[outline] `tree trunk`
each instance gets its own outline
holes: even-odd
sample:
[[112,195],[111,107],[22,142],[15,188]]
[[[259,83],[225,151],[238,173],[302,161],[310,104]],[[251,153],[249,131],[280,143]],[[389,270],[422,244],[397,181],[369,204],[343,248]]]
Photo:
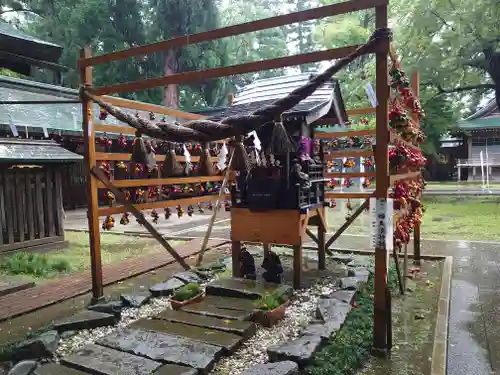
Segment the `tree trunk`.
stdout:
[[[177,85],[167,85],[164,89],[164,106],[175,109],[179,107],[179,90]],[[171,75],[177,73],[178,67],[175,50],[170,50],[165,53],[164,72],[165,76]]]

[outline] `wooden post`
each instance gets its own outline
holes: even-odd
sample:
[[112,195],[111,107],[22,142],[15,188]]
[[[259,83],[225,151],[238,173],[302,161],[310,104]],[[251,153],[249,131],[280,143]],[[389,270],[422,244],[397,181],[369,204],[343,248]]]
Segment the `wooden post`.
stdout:
[[[387,197],[389,186],[388,147],[390,139],[388,125],[388,99],[389,95],[388,74],[388,63],[389,41],[380,41],[378,52],[376,54],[376,94],[378,103],[376,109],[376,148],[375,152],[376,182],[375,198],[381,205],[387,202]],[[391,312],[388,308],[390,295],[388,291],[388,255],[385,240],[385,233],[388,229],[392,232],[392,228],[385,228],[376,233],[375,261],[374,300],[374,316],[373,349],[375,355],[386,357],[388,353],[388,325],[391,318]],[[387,28],[388,16],[387,5],[375,7],[375,29]]]
[[301,287],[302,273],[302,245],[296,245],[292,248],[294,249],[293,272],[293,285],[294,289],[300,289]]
[[[92,303],[96,303],[103,298],[103,282],[100,241],[100,231],[98,211],[98,197],[97,178],[91,173],[91,169],[96,165],[95,154],[95,135],[92,127],[93,121],[93,114],[92,105],[89,100],[82,98],[82,124],[84,139],[84,157],[87,180],[88,208],[87,214],[88,218],[90,247],[92,286]],[[84,86],[92,86],[92,67],[90,66],[80,70],[81,81]],[[87,58],[91,57],[91,51],[90,47],[85,47],[80,54],[81,58]]]
[[[414,264],[419,265],[421,264],[421,254],[420,231],[420,223],[415,223],[413,236],[414,238],[414,252],[413,250],[414,255],[413,260]],[[419,75],[418,71],[414,71],[411,76],[411,87],[414,94],[418,99],[419,96]],[[420,126],[419,122],[419,118],[417,114],[412,113],[412,117],[414,122],[416,123],[418,127]],[[419,199],[422,198],[420,193]]]
[[323,225],[318,225],[317,229],[318,249],[318,269],[321,270],[325,270],[326,268],[326,248],[325,239],[326,231]]
[[233,239],[232,244],[232,273],[233,277],[241,277],[244,275],[241,275],[240,270],[241,263],[240,259],[241,253],[241,241],[234,241]]

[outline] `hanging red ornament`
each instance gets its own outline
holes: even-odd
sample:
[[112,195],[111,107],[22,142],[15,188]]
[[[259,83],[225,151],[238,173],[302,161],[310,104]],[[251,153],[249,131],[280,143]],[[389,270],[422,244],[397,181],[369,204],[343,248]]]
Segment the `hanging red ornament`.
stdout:
[[208,208],[211,212],[213,210],[213,206],[212,202],[209,201],[207,204],[207,210]]
[[151,214],[152,220],[154,224],[158,224],[159,220],[159,215],[155,209],[154,208],[151,212]]
[[165,219],[169,219],[170,218],[172,214],[170,209],[171,208],[167,207],[164,209],[164,213]]
[[333,178],[328,181],[327,186],[328,188],[333,189],[335,188],[337,184],[337,180]]
[[176,207],[178,218],[181,218],[183,216],[184,212],[183,208],[179,205],[176,206]]
[[101,163],[99,167],[104,173],[109,180],[111,177],[112,171],[110,165],[110,163],[106,161],[105,161]]
[[113,217],[111,216],[106,216],[106,217],[103,222],[102,227],[103,230],[111,230],[114,226],[115,225],[115,221]]
[[344,187],[349,188],[353,186],[354,184],[353,180],[349,178],[345,178],[344,181]]
[[129,222],[129,214],[128,212],[124,212],[121,217],[120,222],[121,225],[125,225],[129,224],[130,220]]
[[105,109],[101,108],[100,107],[99,114],[99,120],[103,121],[106,120],[107,116],[108,116],[108,112]]
[[374,163],[374,162],[372,157],[365,157],[363,161],[363,163],[364,167],[368,168],[373,167]]
[[142,188],[137,188],[139,189],[136,189],[135,196],[136,203],[140,203],[144,201],[144,190],[140,189]]
[[119,146],[122,150],[126,148],[127,146],[127,141],[126,137],[122,134],[120,134],[117,138],[117,142]]
[[344,168],[352,168],[356,166],[356,161],[352,158],[348,158],[343,164]]

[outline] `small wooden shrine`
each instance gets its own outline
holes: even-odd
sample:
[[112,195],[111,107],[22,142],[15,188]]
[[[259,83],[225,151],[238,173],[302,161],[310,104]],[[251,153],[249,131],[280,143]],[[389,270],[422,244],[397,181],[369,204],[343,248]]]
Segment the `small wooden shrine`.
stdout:
[[51,246],[64,240],[64,231],[62,213],[62,197],[61,168],[63,164],[75,162],[83,158],[65,149],[55,142],[25,139],[3,138],[0,143],[0,253],[17,250],[38,249],[43,246]]
[[[330,94],[328,99],[318,103],[309,99],[309,103],[301,103],[283,114],[279,120],[282,124],[294,148],[291,152],[274,153],[272,144],[262,143],[262,152],[257,151],[253,142],[254,135],[250,136],[245,143],[248,155],[252,155],[248,174],[240,170],[231,190],[232,209],[231,214],[231,238],[233,245],[232,255],[233,259],[233,276],[242,278],[240,264],[242,242],[263,243],[267,252],[270,244],[290,245],[294,247],[294,288],[301,288],[302,254],[302,240],[308,230],[308,225],[317,227],[317,238],[320,244],[318,250],[318,265],[320,269],[325,269],[325,235],[326,231],[325,214],[325,172],[324,154],[321,144],[313,141],[316,123],[319,119],[329,118],[332,123],[346,122],[347,118],[339,85],[337,80],[333,79],[327,84]],[[256,133],[262,140],[269,139],[265,126]],[[230,109],[232,113],[238,112],[237,105]],[[240,106],[244,108],[239,113],[244,114],[245,105]]]

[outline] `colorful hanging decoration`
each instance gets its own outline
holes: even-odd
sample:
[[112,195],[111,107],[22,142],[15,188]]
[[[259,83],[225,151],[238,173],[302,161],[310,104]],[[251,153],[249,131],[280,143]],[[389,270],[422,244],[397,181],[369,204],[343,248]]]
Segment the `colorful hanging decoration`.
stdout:
[[144,169],[143,165],[138,163],[135,163],[135,166],[134,171],[136,175],[136,176],[140,176],[142,173]]
[[101,169],[108,179],[110,179],[112,174],[112,169],[111,171],[110,163],[106,161],[103,162],[102,161],[99,167]]
[[116,168],[121,170],[125,170],[127,169],[127,165],[122,161],[121,161],[116,164]]
[[366,177],[363,182],[362,186],[364,187],[362,188],[367,188],[371,186],[374,179],[375,178],[372,178]]
[[213,210],[213,206],[212,202],[209,201],[207,204],[207,209],[211,211]]
[[124,212],[121,217],[120,222],[121,225],[125,225],[129,224],[130,220],[129,219],[129,214],[128,212]]
[[226,212],[230,212],[231,210],[231,203],[227,200],[225,200],[224,203],[224,207]]
[[365,157],[363,161],[363,164],[365,168],[370,168],[374,166],[374,164],[373,157]]
[[350,219],[352,214],[353,208],[352,204],[349,198],[346,203],[347,214],[346,215],[345,219],[346,221]]
[[117,142],[121,150],[124,150],[127,146],[127,141],[126,137],[122,134],[120,134],[117,138]]
[[144,194],[145,193],[143,189],[139,188],[137,188],[135,194],[135,199],[136,203],[143,203],[145,199]]
[[344,186],[345,188],[349,188],[353,186],[354,186],[354,184],[353,180],[349,178],[345,178],[344,181]]
[[344,168],[354,168],[356,166],[356,162],[354,158],[349,158],[345,160],[343,164]]
[[204,211],[202,203],[199,202],[197,205],[198,209],[199,214],[200,213],[204,213]]
[[158,224],[159,220],[159,216],[158,212],[154,209],[151,212],[151,214],[152,220],[154,224]]
[[115,221],[113,217],[109,215],[108,217],[107,215],[103,222],[102,227],[103,230],[110,230],[114,227],[115,223]]
[[161,194],[161,190],[160,187],[156,186],[157,187],[149,187],[148,190],[148,199],[150,200],[154,200],[159,198]]
[[112,140],[108,137],[106,133],[104,133],[104,135],[98,138],[97,141],[99,144],[106,148],[110,148],[112,145]]
[[108,202],[108,204],[111,208],[113,205],[113,201],[114,203],[115,198],[114,194],[110,191],[108,190],[106,193],[106,198]]
[[164,210],[164,216],[167,221],[171,216],[172,215],[171,210],[169,207],[166,207]]
[[149,112],[149,117],[151,121],[155,120],[156,118],[155,114],[153,112]]
[[178,218],[181,218],[182,217],[184,213],[184,209],[179,205],[176,206],[177,214]]
[[188,216],[191,216],[189,217],[193,216],[194,212],[194,209],[192,205],[189,205],[187,209],[187,212]]
[[332,178],[328,181],[327,186],[329,189],[333,189],[335,188],[337,184],[337,180]]
[[101,106],[99,113],[99,120],[103,121],[106,120],[107,116],[108,116],[108,112],[104,109]]

